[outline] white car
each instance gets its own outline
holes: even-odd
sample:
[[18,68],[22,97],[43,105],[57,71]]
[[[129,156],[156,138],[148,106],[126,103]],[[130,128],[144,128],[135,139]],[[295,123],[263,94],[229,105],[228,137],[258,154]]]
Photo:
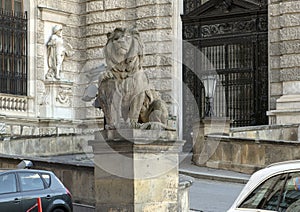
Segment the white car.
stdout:
[[267,167],[258,171],[252,175],[248,182],[243,189],[231,207],[227,212],[296,212],[300,212],[300,160],[290,161],[282,162],[270,165]]

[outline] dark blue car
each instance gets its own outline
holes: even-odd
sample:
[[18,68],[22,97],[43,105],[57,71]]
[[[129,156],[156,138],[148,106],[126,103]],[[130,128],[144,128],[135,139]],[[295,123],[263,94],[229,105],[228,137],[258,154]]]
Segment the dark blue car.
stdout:
[[38,208],[37,201],[40,197],[41,206],[43,212],[71,212],[73,211],[71,194],[68,190],[54,174],[53,172],[41,170],[29,169],[1,170],[0,168],[0,212],[38,212]]

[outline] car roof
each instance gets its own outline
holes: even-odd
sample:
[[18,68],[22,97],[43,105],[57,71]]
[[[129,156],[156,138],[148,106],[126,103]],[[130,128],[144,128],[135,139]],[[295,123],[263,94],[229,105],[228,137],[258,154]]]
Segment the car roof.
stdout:
[[288,161],[283,161],[271,164],[266,167],[266,168],[271,167],[279,166],[286,165],[296,165],[300,164],[300,160],[290,160]]
[[6,169],[0,168],[0,173],[4,173],[17,172],[34,172],[45,173],[49,174],[53,173],[50,171],[35,169]]
[[240,204],[248,193],[250,192],[260,184],[267,179],[277,174],[290,172],[295,171],[300,171],[300,160],[293,160],[289,161],[285,161],[271,164],[264,168],[256,172],[251,176],[249,180],[232,206],[236,206]]

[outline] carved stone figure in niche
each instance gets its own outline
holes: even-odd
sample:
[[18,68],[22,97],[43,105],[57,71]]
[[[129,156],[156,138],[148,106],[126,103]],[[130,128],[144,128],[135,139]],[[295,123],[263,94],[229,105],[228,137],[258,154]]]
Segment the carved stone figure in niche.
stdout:
[[[123,124],[132,128],[144,128],[146,127],[152,129],[157,127],[166,129],[168,113],[165,102],[160,97],[156,91],[150,89],[150,87],[148,79],[142,68],[143,52],[143,45],[140,38],[139,32],[135,29],[116,28],[112,33],[107,33],[108,40],[104,50],[107,65],[106,70],[100,73],[98,84],[98,95],[96,101],[103,110],[106,120],[106,129],[114,129],[117,127],[122,127]],[[152,123],[145,125],[143,127],[143,123]]]
[[65,56],[72,56],[74,53],[70,44],[66,43],[64,43],[64,41],[62,37],[62,26],[58,25],[57,25],[53,27],[53,33],[50,38],[50,39],[47,44],[47,48],[48,58],[47,58],[49,70],[46,76],[47,79],[51,79],[56,78],[58,81],[60,78],[60,73],[62,70],[62,66]]

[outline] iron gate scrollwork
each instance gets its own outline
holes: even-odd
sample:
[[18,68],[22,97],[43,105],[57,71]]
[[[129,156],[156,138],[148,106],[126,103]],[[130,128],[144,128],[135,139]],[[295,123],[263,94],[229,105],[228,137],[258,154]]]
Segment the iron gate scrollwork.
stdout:
[[[250,1],[238,0],[211,0],[200,6],[196,4],[194,0],[186,0],[184,5],[190,5],[185,10],[186,13],[182,16],[183,26],[183,35],[184,43],[189,43],[193,45],[195,49],[202,53],[186,56],[191,49],[183,47],[183,79],[186,86],[183,89],[184,95],[184,135],[186,140],[190,139],[189,131],[191,130],[195,115],[195,112],[199,113],[199,117],[203,119],[204,111],[204,89],[200,79],[202,75],[210,73],[215,75],[217,79],[217,83],[214,101],[214,112],[217,117],[229,117],[232,121],[231,125],[234,127],[268,124],[268,120],[266,114],[268,107],[268,74],[267,45],[268,41],[267,26],[267,0],[254,0]],[[186,94],[190,92],[194,95],[192,97]],[[192,103],[192,98],[194,98],[196,103]],[[196,7],[191,9],[191,5]]]

